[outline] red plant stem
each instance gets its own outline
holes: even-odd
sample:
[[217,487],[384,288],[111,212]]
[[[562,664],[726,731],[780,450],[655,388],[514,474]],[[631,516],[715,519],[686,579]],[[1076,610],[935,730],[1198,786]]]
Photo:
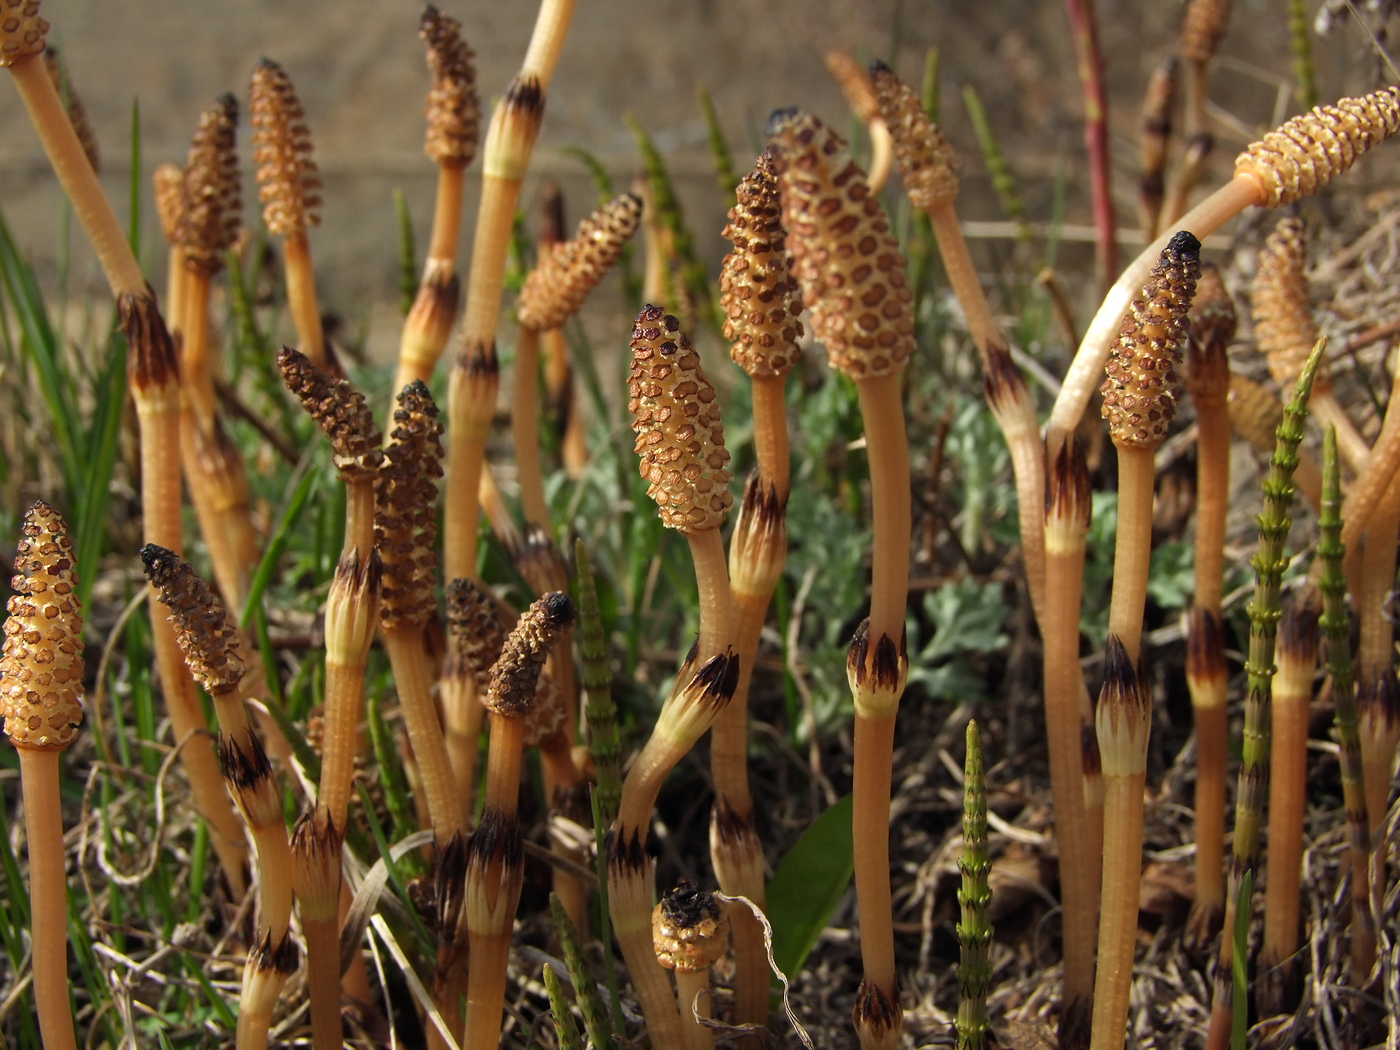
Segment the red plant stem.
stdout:
[[1108,144],[1107,100],[1103,74],[1104,62],[1098,39],[1097,26],[1091,2],[1087,0],[1064,0],[1074,39],[1079,77],[1082,85],[1085,116],[1084,138],[1089,160],[1091,194],[1096,233],[1096,256],[1101,286],[1105,288],[1118,272],[1118,259],[1110,177],[1110,158]]

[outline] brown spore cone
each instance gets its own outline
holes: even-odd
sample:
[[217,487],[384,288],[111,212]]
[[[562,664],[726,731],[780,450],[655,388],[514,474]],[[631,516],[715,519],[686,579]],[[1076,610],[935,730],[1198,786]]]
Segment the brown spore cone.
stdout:
[[915,346],[911,299],[903,257],[879,201],[871,194],[866,178],[848,154],[844,140],[811,114],[782,110],[770,119],[770,140],[775,149],[775,166],[780,182],[787,242],[816,338],[825,343],[833,364],[856,381],[895,373],[906,364]]
[[400,391],[394,417],[395,424],[376,483],[375,543],[382,561],[381,624],[388,630],[422,627],[434,610],[433,587],[438,563],[435,555],[437,478],[442,476],[441,424],[437,407],[425,385],[417,379]]
[[628,378],[629,402],[641,474],[649,483],[648,494],[657,502],[662,523],[683,533],[721,527],[733,500],[727,486],[731,478],[716,392],[701,368],[699,356],[681,331],[678,319],[649,304],[637,315],[632,334],[632,363]]
[[175,242],[183,251],[187,267],[209,274],[217,273],[223,268],[225,253],[234,245],[240,229],[241,209],[241,185],[236,146],[239,112],[237,100],[230,94],[226,94],[202,112],[187,159],[181,183],[182,198],[175,227]]
[[192,675],[211,696],[229,693],[238,686],[246,670],[235,631],[222,602],[193,568],[172,551],[156,544],[145,544],[140,552],[148,580],[156,590],[158,600],[168,608],[178,644]]
[[1101,387],[1104,415],[1115,445],[1152,450],[1164,440],[1176,408],[1176,369],[1189,329],[1188,317],[1200,268],[1200,242],[1188,231],[1180,231],[1172,237],[1151,273],[1141,298],[1134,301],[1125,315],[1119,337],[1106,367],[1107,377]]
[[305,122],[303,109],[290,78],[280,65],[264,57],[252,75],[250,108],[255,150],[254,156],[265,224],[271,233],[281,236],[301,233],[320,222],[319,216],[321,181],[313,158],[310,133]]
[[925,211],[932,207],[950,203],[956,198],[959,190],[955,151],[924,110],[922,102],[911,86],[880,61],[871,65],[871,75],[882,116],[891,133],[896,161],[899,167],[906,194],[914,206]]
[[735,249],[723,261],[720,278],[721,308],[725,315],[723,332],[731,342],[731,357],[752,378],[772,378],[784,376],[802,356],[797,340],[804,334],[798,315],[801,310],[801,291],[797,282],[782,223],[781,198],[772,155],[766,151],[758,157],[753,170],[740,181],[723,235],[733,243]]
[[541,332],[558,328],[579,310],[587,296],[615,262],[640,222],[642,207],[641,199],[629,192],[617,196],[583,220],[572,238],[553,247],[526,278],[517,303],[517,312],[521,325]]
[[425,105],[427,124],[425,152],[434,162],[456,164],[464,167],[470,164],[477,151],[481,116],[473,52],[462,37],[460,23],[430,4],[425,8],[420,22],[419,33],[426,47],[428,65],[434,78]]
[[0,715],[14,747],[51,751],[63,750],[73,742],[82,721],[83,655],[81,606],[77,597],[72,545],[63,519],[43,501],[36,501],[25,516],[15,562],[0,662]]

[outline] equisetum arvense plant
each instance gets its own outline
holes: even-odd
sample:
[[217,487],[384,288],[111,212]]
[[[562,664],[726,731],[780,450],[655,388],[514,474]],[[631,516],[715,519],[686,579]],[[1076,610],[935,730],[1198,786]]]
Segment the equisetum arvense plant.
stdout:
[[1252,877],[1258,863],[1260,829],[1269,779],[1270,709],[1277,626],[1281,613],[1279,596],[1283,571],[1289,561],[1284,547],[1291,525],[1290,504],[1295,492],[1291,479],[1296,462],[1296,449],[1304,437],[1310,388],[1325,349],[1325,341],[1319,340],[1302,369],[1278,430],[1276,448],[1263,483],[1264,507],[1257,519],[1259,530],[1259,549],[1252,561],[1256,578],[1254,594],[1249,604],[1250,625],[1241,766],[1239,770],[1231,855],[1228,863],[1226,901],[1219,961],[1215,969],[1211,1015],[1207,1043],[1208,1050],[1221,1050],[1230,1044],[1234,1002],[1233,957],[1235,912],[1240,903],[1240,889],[1247,873]]
[[833,365],[854,381],[859,397],[870,468],[872,500],[872,574],[870,616],[859,628],[848,652],[847,671],[855,703],[855,745],[853,826],[864,977],[852,1015],[863,1050],[897,1046],[903,1022],[895,966],[888,863],[889,813],[895,721],[908,670],[904,622],[908,587],[911,520],[909,457],[899,379],[914,347],[913,324],[904,260],[881,207],[839,136],[811,115],[781,110],[770,119],[770,140],[775,150],[789,247],[815,335],[826,347]]
[[39,500],[26,513],[15,561],[0,664],[0,710],[5,732],[19,757],[28,857],[30,924],[34,1005],[44,1046],[50,1050],[76,1050],[67,966],[67,896],[60,791],[60,756],[75,739],[83,717],[83,622],[77,597],[72,546],[64,521],[46,504]]
[[426,6],[420,20],[419,33],[425,44],[432,83],[425,105],[426,127],[424,151],[437,165],[438,175],[431,233],[418,289],[402,330],[394,390],[400,390],[415,378],[428,383],[450,336],[460,299],[460,280],[456,268],[465,174],[476,154],[479,137],[480,109],[472,51],[462,37],[460,23],[433,5]]
[[290,935],[294,867],[273,768],[248,716],[246,701],[259,695],[240,654],[237,634],[218,597],[175,552],[149,543],[140,550],[147,575],[161,603],[168,607],[179,647],[192,674],[213,700],[218,722],[218,754],[225,781],[255,847],[258,909],[255,943],[246,960],[238,1014],[237,1050],[261,1050],[267,1046],[273,1010],[286,978],[296,969],[298,950]]
[[1100,927],[1091,1039],[1094,1050],[1117,1050],[1122,1046],[1131,981],[1143,831],[1143,786],[1151,721],[1151,688],[1140,673],[1142,617],[1146,601],[1155,474],[1154,452],[1165,436],[1176,409],[1175,370],[1189,330],[1188,317],[1199,269],[1200,242],[1184,230],[1171,237],[1139,298],[1125,315],[1103,386],[1103,413],[1118,455],[1119,491],[1106,675],[1095,716],[1105,786],[1104,839],[1105,846]]
[[[748,695],[761,632],[771,599],[781,576],[787,552],[786,507],[791,482],[784,381],[800,357],[801,301],[781,223],[779,194],[770,154],[760,154],[752,171],[740,181],[724,233],[734,247],[721,266],[720,285],[725,337],[731,342],[731,358],[746,372],[751,383],[753,439],[757,467],[746,483],[730,541],[728,562],[734,615],[734,645],[741,666],[735,696],[716,723],[710,744],[716,795],[710,823],[710,852],[719,886],[728,895],[746,897],[761,909],[765,904],[763,849],[753,821],[753,802],[748,780]],[[753,913],[740,907],[731,918],[735,960],[735,1022],[763,1024],[767,1016],[769,979],[761,928]]]
[[709,984],[710,967],[723,956],[728,946],[730,930],[729,909],[712,893],[699,890],[694,881],[682,880],[653,908],[652,921],[653,946],[659,965],[674,972],[681,1019],[684,1050],[714,1050],[715,1034],[701,1022],[710,1015]]
[[1227,27],[1232,4],[1230,0],[1188,0],[1183,18],[1180,42],[1180,58],[1184,68],[1183,149],[1161,210],[1157,228],[1163,229],[1182,225],[1178,221],[1186,211],[1190,195],[1200,180],[1207,159],[1213,147],[1213,139],[1206,122],[1207,84],[1209,71]]
[[299,348],[317,367],[328,367],[329,361],[317,298],[308,230],[320,224],[321,182],[303,109],[289,75],[278,63],[264,57],[251,75],[250,110],[263,220],[268,231],[283,240],[287,302],[298,337]]

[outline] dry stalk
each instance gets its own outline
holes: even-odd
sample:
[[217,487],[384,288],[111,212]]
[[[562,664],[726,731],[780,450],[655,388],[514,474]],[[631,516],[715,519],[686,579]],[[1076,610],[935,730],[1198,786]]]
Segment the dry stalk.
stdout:
[[867,177],[872,192],[878,193],[884,186],[891,171],[894,149],[890,128],[882,112],[870,77],[848,52],[834,49],[826,52],[824,60],[828,71],[836,82],[852,112],[865,127],[870,139],[871,154]]
[[1177,58],[1171,55],[1153,73],[1144,96],[1140,129],[1138,210],[1139,222],[1147,241],[1154,240],[1158,234],[1158,224],[1164,198],[1166,161],[1172,133],[1172,113],[1177,95],[1179,64]]
[[1183,131],[1185,148],[1172,181],[1167,199],[1162,207],[1158,229],[1183,225],[1177,221],[1186,211],[1190,195],[1200,180],[1207,159],[1213,147],[1213,137],[1206,128],[1205,111],[1209,69],[1227,28],[1231,9],[1231,0],[1189,0],[1183,19],[1180,46],[1181,58],[1185,68],[1185,93]]

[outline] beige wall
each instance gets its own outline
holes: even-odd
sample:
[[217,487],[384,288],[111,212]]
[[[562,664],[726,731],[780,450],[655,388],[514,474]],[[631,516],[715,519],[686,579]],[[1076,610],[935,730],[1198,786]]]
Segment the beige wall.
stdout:
[[[695,92],[704,83],[712,93],[740,164],[758,148],[765,116],[775,106],[802,104],[836,122],[850,119],[820,59],[830,46],[889,59],[910,78],[918,78],[925,48],[938,47],[942,56],[946,131],[966,151],[967,217],[995,218],[956,92],[970,82],[984,95],[1034,214],[1045,216],[1059,157],[1081,172],[1078,95],[1071,47],[1060,0],[904,0],[654,0],[580,0],[553,87],[526,202],[542,174],[564,182],[571,224],[593,200],[580,166],[556,148],[576,144],[595,152],[624,183],[637,168],[631,140],[619,117],[629,110],[652,131],[671,161],[701,248],[713,261],[723,255],[721,203],[712,179]],[[433,174],[421,150],[421,106],[427,78],[416,30],[418,5],[396,0],[228,0],[50,0],[43,6],[104,149],[107,183],[124,215],[131,103],[140,100],[146,171],[159,161],[182,160],[198,112],[210,99],[230,89],[244,97],[249,71],[263,54],[282,62],[299,88],[326,183],[324,225],[313,238],[325,306],[363,317],[365,303],[393,297],[397,246],[390,192],[404,188],[422,234],[431,204]],[[1117,105],[1114,124],[1121,215],[1130,216],[1137,113],[1143,82],[1157,60],[1173,48],[1179,5],[1168,0],[1098,0]],[[7,219],[45,272],[51,272],[58,205],[50,176],[11,87],[0,83],[0,196]],[[1222,67],[1213,81],[1218,95],[1247,124],[1269,120],[1276,91],[1261,78],[1289,75],[1281,0],[1236,0],[1235,23],[1224,50],[1261,71]],[[535,12],[528,0],[447,1],[443,6],[463,23],[477,54],[483,94],[499,93],[519,66]],[[1365,86],[1363,63],[1355,62],[1355,31],[1323,49],[1323,83],[1332,89]],[[1082,177],[1069,185],[1069,221],[1088,221]],[[160,253],[150,239],[146,254],[159,270]],[[92,265],[79,255],[79,274],[93,278]]]

